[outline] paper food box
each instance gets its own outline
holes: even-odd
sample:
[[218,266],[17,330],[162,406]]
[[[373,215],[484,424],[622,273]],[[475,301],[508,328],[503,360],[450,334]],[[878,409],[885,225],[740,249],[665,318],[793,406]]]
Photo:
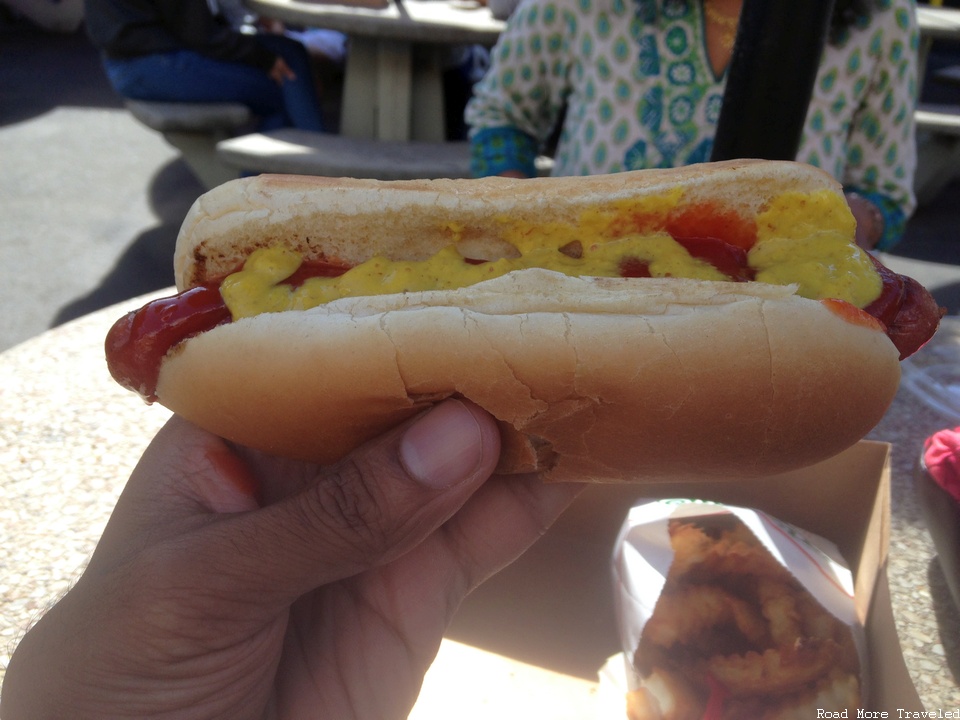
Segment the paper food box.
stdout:
[[428,673],[419,700],[410,716],[412,720],[435,718],[602,718],[625,717],[625,698],[621,711],[611,708],[599,690],[599,673],[610,657],[622,652],[615,609],[612,564],[616,540],[631,506],[650,498],[691,498],[756,509],[827,540],[838,548],[852,573],[855,612],[864,624],[868,670],[866,708],[896,716],[896,710],[924,710],[904,664],[891,608],[886,566],[890,527],[890,494],[889,445],[865,440],[837,456],[812,467],[768,478],[725,482],[680,482],[590,487],[528,553],[479,588],[459,609],[435,662]]

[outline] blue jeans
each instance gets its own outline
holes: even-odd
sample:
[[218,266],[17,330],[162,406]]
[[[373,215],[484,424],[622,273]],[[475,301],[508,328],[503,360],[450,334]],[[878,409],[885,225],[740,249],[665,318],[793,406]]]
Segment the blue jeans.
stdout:
[[124,59],[104,58],[104,67],[108,78],[117,92],[127,98],[141,100],[193,102],[237,102],[246,104],[259,119],[259,130],[264,131],[293,126],[305,130],[322,131],[323,124],[308,54],[300,42],[280,35],[262,34],[257,39],[286,61],[297,77],[278,85],[266,72],[245,64],[212,59],[190,50],[184,50]]

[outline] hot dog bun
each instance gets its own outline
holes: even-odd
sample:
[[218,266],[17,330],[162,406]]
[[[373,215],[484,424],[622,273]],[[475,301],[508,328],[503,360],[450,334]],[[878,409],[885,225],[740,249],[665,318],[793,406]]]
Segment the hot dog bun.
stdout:
[[[892,400],[899,380],[898,352],[878,326],[849,322],[820,302],[798,297],[792,287],[675,279],[574,278],[543,270],[522,270],[463,289],[341,299],[311,310],[265,314],[223,325],[185,341],[171,351],[161,366],[157,393],[162,403],[194,422],[233,441],[282,455],[329,464],[361,443],[445,397],[458,394],[479,404],[500,419],[504,437],[503,472],[542,471],[552,480],[630,481],[690,475],[721,478],[766,474],[814,463],[853,444],[877,423]],[[472,258],[503,252],[498,217],[563,220],[601,202],[683,186],[684,199],[753,217],[771,197],[785,190],[840,189],[831,178],[809,167],[790,163],[733,162],[616,176],[515,181],[508,180],[383,182],[299,177],[258,177],[227,184],[200,198],[184,222],[174,261],[181,290],[234,271],[251,250],[282,241],[309,257],[356,264],[378,254],[407,259],[425,258],[449,243],[449,234],[436,229],[455,221]]]
[[449,224],[456,223],[469,257],[496,257],[508,250],[502,237],[504,217],[513,221],[575,223],[583,211],[621,200],[661,194],[682,186],[685,204],[711,204],[725,212],[752,220],[770,199],[786,191],[809,192],[827,188],[841,194],[841,186],[823,172],[804,164],[742,160],[662,170],[651,170],[602,176],[538,178],[535,183],[498,177],[469,180],[423,180],[384,182],[372,180],[273,175],[228,183],[200,197],[187,214],[178,237],[174,261],[177,286],[180,291],[234,271],[257,248],[281,243],[297,249],[307,259],[331,257],[352,266],[378,254],[394,259],[424,259],[450,243]]

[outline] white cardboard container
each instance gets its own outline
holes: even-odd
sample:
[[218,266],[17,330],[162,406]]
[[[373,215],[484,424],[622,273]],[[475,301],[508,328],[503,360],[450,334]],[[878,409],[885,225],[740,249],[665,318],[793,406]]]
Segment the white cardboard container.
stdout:
[[529,552],[484,584],[462,604],[427,675],[411,720],[492,718],[496,720],[539,718],[565,719],[610,717],[609,708],[601,708],[598,692],[598,673],[607,659],[621,651],[614,609],[611,563],[615,540],[630,507],[642,498],[696,498],[755,508],[831,541],[839,548],[853,573],[856,611],[866,630],[871,692],[866,709],[897,717],[897,709],[920,711],[924,709],[906,669],[895,627],[886,572],[890,532],[890,446],[885,443],[863,441],[839,455],[811,467],[767,478],[739,481],[683,482],[591,486]]

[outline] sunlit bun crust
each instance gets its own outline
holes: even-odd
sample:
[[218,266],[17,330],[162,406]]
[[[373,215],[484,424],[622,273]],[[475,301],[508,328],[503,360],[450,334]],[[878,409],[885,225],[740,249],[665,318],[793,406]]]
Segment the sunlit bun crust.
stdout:
[[719,206],[753,220],[769,199],[789,190],[804,192],[827,189],[842,193],[841,186],[830,176],[806,164],[742,160],[672,169],[637,171],[604,176],[539,178],[534,182],[496,177],[475,180],[449,179],[384,182],[362,179],[340,179],[305,176],[266,175],[227,183],[200,197],[188,213],[181,228],[175,254],[176,283],[180,290],[235,272],[254,248],[283,243],[300,251],[306,259],[325,259],[354,265],[378,254],[394,259],[423,259],[448,246],[452,238],[448,225],[454,221],[471,258],[482,254],[500,258],[502,219],[575,222],[583,210],[604,203],[642,195],[659,195],[682,184],[685,203],[716,202]]
[[[882,331],[846,322],[821,303],[799,298],[788,288],[753,283],[569,278],[549,271],[527,270],[460,290],[340,300],[315,310],[264,315],[219,327],[185,342],[171,352],[161,370],[157,394],[165,406],[225,438],[281,455],[328,463],[437,400],[454,395],[467,397],[497,416],[504,431],[503,471],[544,470],[552,480],[639,481],[689,475],[721,478],[765,474],[814,463],[853,444],[877,423],[893,399],[899,379],[898,352]],[[736,194],[729,189],[729,173],[748,173],[758,195],[768,196],[784,189],[833,186],[822,174],[794,164],[735,164],[636,174],[629,178],[581,178],[540,185],[485,180],[470,188],[454,180],[384,185],[370,181],[333,181],[314,178],[260,178],[202,197],[186,221],[178,248],[177,269],[181,283],[194,282],[201,267],[215,276],[237,264],[226,235],[234,233],[243,250],[281,239],[277,228],[292,229],[293,247],[322,248],[323,253],[356,261],[397,244],[400,257],[432,252],[430,235],[416,229],[475,206],[512,214],[532,202],[553,215],[589,195],[607,198],[625,185],[653,191],[680,180],[706,196],[755,212],[758,201],[740,185]],[[362,217],[362,231],[354,228],[345,208]],[[241,214],[254,223],[250,231],[241,225]]]

